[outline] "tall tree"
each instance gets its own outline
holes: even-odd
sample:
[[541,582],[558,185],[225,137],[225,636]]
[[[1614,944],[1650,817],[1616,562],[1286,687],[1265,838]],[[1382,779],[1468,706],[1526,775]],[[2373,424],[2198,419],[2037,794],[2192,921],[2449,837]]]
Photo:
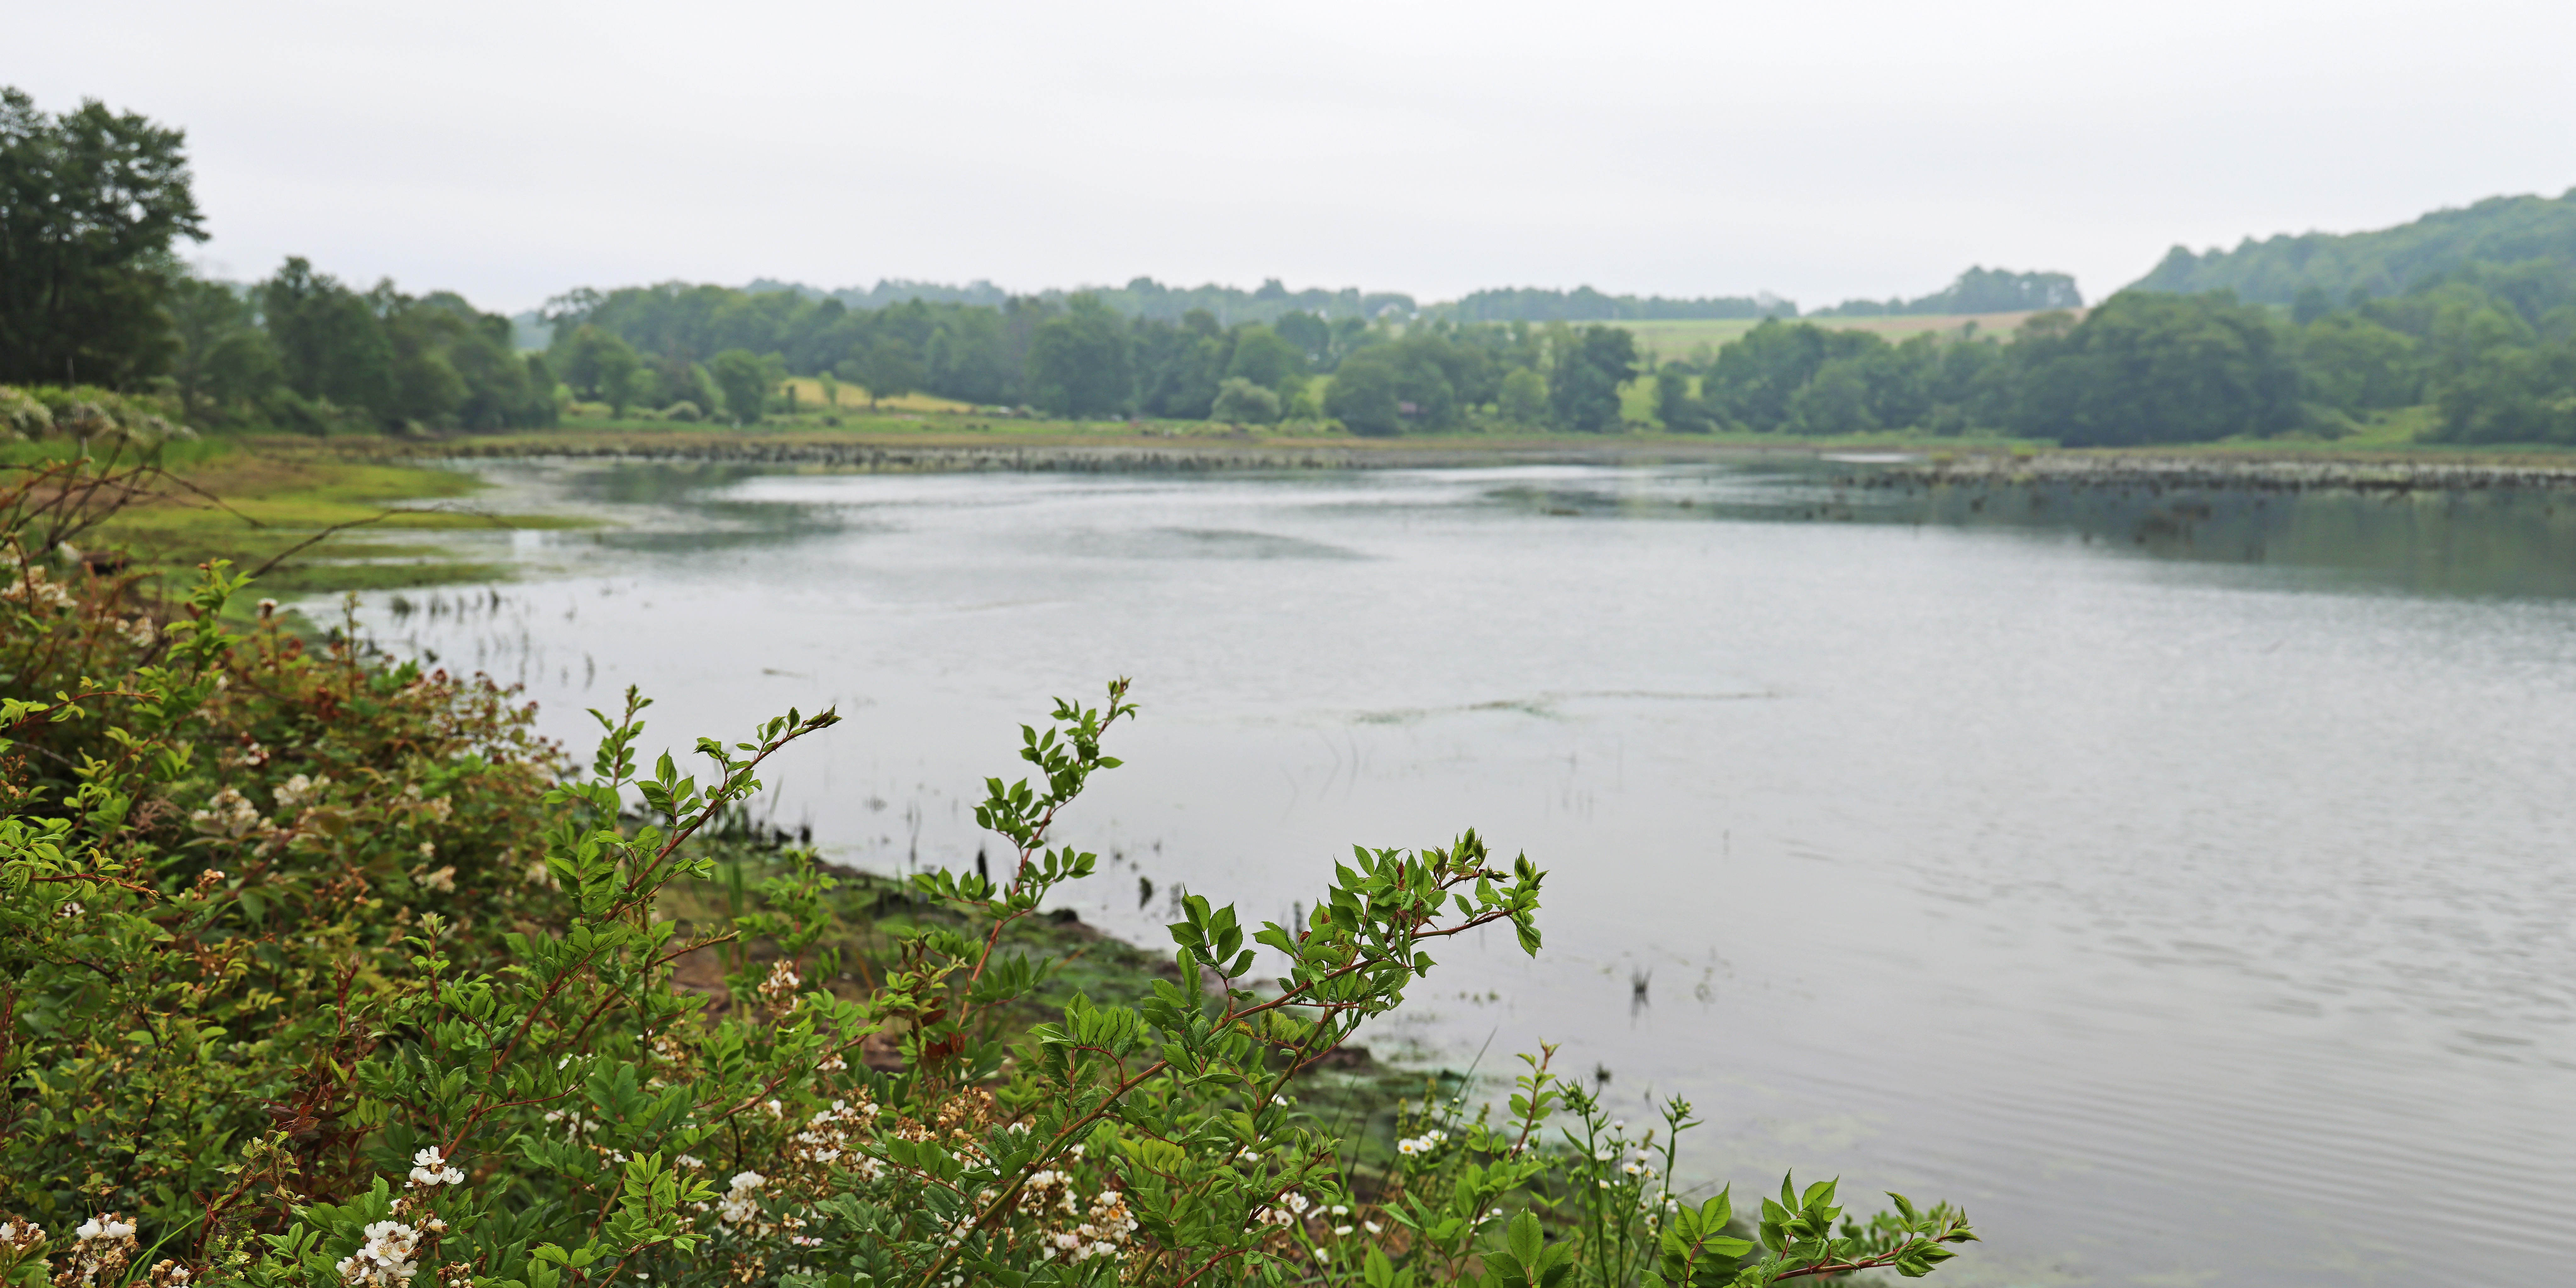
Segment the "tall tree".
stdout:
[[331,275],[314,272],[308,260],[290,256],[276,275],[260,286],[261,307],[268,334],[276,348],[287,385],[300,396],[381,414],[390,413],[395,401],[394,353],[381,321],[367,298],[347,288]]
[[1028,384],[1036,404],[1054,415],[1072,417],[1106,416],[1123,412],[1128,406],[1132,384],[1126,334],[1116,315],[1092,295],[1080,294],[1069,299],[1067,313],[1038,325],[1028,354]]
[[1549,385],[1559,425],[1580,432],[1608,432],[1618,427],[1621,419],[1620,388],[1633,374],[1638,359],[1632,334],[1624,329],[1598,325],[1583,327],[1558,353]]
[[39,112],[30,96],[14,88],[0,88],[0,381],[88,383],[124,387],[165,370],[176,349],[164,300],[180,271],[171,252],[175,239],[205,240],[183,151],[184,132],[155,125],[140,114],[111,112],[95,99],[60,117]]
[[2234,435],[2270,435],[2300,425],[2299,376],[2287,341],[2261,307],[2238,303],[2230,293],[2186,296],[2130,291],[2113,296],[2070,329],[2026,336],[2015,347],[2025,371],[2013,428],[2031,437],[2053,437],[2069,446],[2112,446],[2157,442],[2209,441]]
[[708,374],[723,394],[727,411],[739,425],[758,424],[766,408],[768,397],[785,376],[783,364],[774,356],[763,357],[740,347],[716,353],[707,364]]

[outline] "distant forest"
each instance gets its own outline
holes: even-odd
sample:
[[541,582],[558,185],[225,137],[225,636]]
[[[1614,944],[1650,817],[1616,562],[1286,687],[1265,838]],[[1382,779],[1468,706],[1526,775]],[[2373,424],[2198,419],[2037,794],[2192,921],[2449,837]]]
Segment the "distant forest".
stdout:
[[2576,188],[2554,199],[2533,195],[2493,197],[2462,209],[2440,210],[2395,228],[2361,233],[2278,235],[2259,241],[2249,237],[2233,250],[2212,249],[2200,256],[2177,244],[2155,269],[2128,289],[2174,293],[2227,290],[2250,302],[2289,306],[2304,292],[2315,291],[2336,302],[2399,294],[2428,279],[2482,265],[2518,265],[2536,262],[2576,263]]
[[[876,400],[919,390],[998,412],[1267,424],[1290,420],[1367,435],[1494,430],[1727,432],[1806,435],[2001,432],[2076,445],[2123,445],[2301,434],[2332,437],[2389,424],[2440,442],[2576,444],[2576,196],[2499,198],[2378,233],[2271,239],[2200,257],[2179,249],[2145,281],[2086,311],[2063,275],[1971,269],[1946,291],[1915,300],[1844,304],[1830,315],[2038,310],[2008,336],[1967,324],[1901,341],[1798,319],[1789,301],[1613,298],[1596,292],[1498,291],[1427,309],[1398,294],[1163,286],[1143,277],[1115,290],[1012,296],[991,288],[882,283],[866,292],[676,284],[567,293],[534,320],[487,314],[454,293],[347,284],[298,257],[257,283],[208,282],[185,271],[175,248],[204,236],[179,131],[93,103],[53,116],[16,90],[0,90],[0,380],[68,408],[88,399],[152,399],[173,418],[214,430],[514,430],[603,417],[749,424],[796,405],[788,375],[859,387]],[[1761,318],[1743,337],[1683,361],[1649,363],[1619,321],[1676,316]]]
[[1979,315],[2016,312],[2081,309],[2085,303],[2071,275],[2058,272],[2018,272],[1972,267],[1948,288],[1910,301],[1892,298],[1885,301],[1853,300],[1811,314],[1830,317]]

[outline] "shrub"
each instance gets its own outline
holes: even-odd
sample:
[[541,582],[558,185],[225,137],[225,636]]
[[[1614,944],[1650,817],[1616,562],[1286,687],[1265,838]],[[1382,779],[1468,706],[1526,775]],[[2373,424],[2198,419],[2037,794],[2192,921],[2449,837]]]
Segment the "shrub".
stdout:
[[1222,381],[1212,407],[1211,418],[1241,424],[1269,425],[1277,423],[1281,416],[1281,400],[1276,392],[1240,377],[1228,377]]
[[[1054,1022],[1023,1028],[1014,1010],[1063,966],[1015,938],[1056,887],[1091,875],[1097,858],[1051,839],[1135,709],[1121,680],[1097,707],[1057,702],[1046,728],[1021,730],[1026,779],[989,779],[976,819],[1007,844],[999,874],[921,873],[905,895],[926,910],[876,960],[853,961],[832,938],[834,877],[794,850],[735,915],[682,934],[665,895],[721,876],[707,838],[756,791],[766,761],[836,719],[790,711],[734,742],[697,741],[703,776],[641,753],[646,700],[630,691],[581,775],[568,777],[508,691],[374,656],[346,628],[308,647],[264,604],[246,636],[222,625],[241,580],[215,563],[185,602],[134,614],[133,583],[53,574],[24,546],[25,494],[0,509],[9,558],[0,614],[0,1119],[0,1283],[562,1286],[626,1280],[797,1285],[1416,1283],[1752,1283],[1880,1264],[1920,1274],[1971,1233],[1945,1208],[1843,1225],[1829,1183],[1764,1204],[1761,1256],[1730,1234],[1727,1196],[1684,1208],[1662,1191],[1688,1107],[1636,1142],[1533,1058],[1504,1129],[1464,1120],[1458,1101],[1414,1113],[1393,1173],[1373,1178],[1295,1099],[1297,1080],[1432,969],[1431,943],[1477,926],[1506,925],[1534,953],[1541,873],[1524,857],[1503,864],[1472,831],[1442,849],[1357,849],[1302,925],[1250,927],[1196,895],[1183,901],[1172,971],[1131,1008],[1073,995]],[[723,1007],[675,972],[721,954]],[[1559,1104],[1580,1123],[1553,1149],[1540,1136]],[[1256,943],[1274,950],[1284,972],[1255,982]]]

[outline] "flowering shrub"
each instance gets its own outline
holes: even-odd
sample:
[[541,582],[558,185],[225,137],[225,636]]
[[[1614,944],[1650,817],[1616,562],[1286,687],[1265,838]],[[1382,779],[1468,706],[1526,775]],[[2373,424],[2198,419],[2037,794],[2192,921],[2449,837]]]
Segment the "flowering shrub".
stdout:
[[[1097,707],[1063,702],[1018,747],[1028,777],[990,780],[976,819],[1009,845],[996,874],[923,873],[905,896],[927,907],[875,962],[850,961],[832,935],[834,879],[799,853],[731,915],[686,930],[667,913],[676,892],[720,882],[709,834],[756,792],[764,763],[837,717],[789,712],[734,742],[699,739],[700,775],[639,751],[648,701],[629,691],[581,776],[569,776],[508,692],[370,656],[349,632],[308,647],[263,607],[243,635],[223,623],[242,581],[214,564],[184,603],[156,608],[111,576],[55,573],[2,521],[11,596],[0,597],[0,1188],[0,1283],[542,1288],[630,1281],[810,1286],[1368,1284],[1761,1283],[1878,1265],[1921,1274],[1970,1233],[1947,1208],[1842,1224],[1830,1183],[1765,1202],[1756,1245],[1730,1235],[1726,1195],[1690,1207],[1667,1192],[1686,1105],[1635,1139],[1535,1059],[1499,1129],[1453,1100],[1409,1113],[1391,1172],[1369,1175],[1340,1136],[1297,1108],[1297,1081],[1432,969],[1435,940],[1498,924],[1534,953],[1541,873],[1524,858],[1501,863],[1472,831],[1441,849],[1357,849],[1301,924],[1245,927],[1231,908],[1185,899],[1170,972],[1130,1007],[1074,994],[1048,1023],[1027,1024],[1026,1004],[1065,963],[1027,951],[1024,930],[1056,887],[1092,875],[1097,858],[1050,838],[1093,774],[1119,765],[1102,744],[1135,710],[1121,680]],[[722,955],[721,996],[680,976]],[[1561,1106],[1579,1126],[1543,1136]],[[1281,970],[1255,979],[1261,944]]]

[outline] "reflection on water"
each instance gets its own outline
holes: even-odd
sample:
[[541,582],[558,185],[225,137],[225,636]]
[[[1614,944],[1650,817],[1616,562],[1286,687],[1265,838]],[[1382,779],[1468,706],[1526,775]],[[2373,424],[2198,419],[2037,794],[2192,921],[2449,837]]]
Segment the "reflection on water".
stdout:
[[658,699],[651,736],[678,745],[788,707],[836,702],[851,719],[772,776],[777,817],[872,868],[972,861],[975,784],[1013,770],[1017,723],[1116,674],[1134,675],[1146,715],[1066,834],[1107,861],[1080,913],[1149,944],[1176,886],[1285,919],[1349,845],[1436,843],[1468,824],[1550,869],[1544,954],[1461,940],[1377,1044],[1460,1058],[1563,1040],[1569,1067],[1606,1069],[1623,1104],[1678,1091],[1707,1119],[1697,1174],[1755,1184],[1791,1165],[1968,1205],[1991,1241],[1950,1280],[2023,1284],[2543,1282],[2576,1248],[2576,1222],[2553,1205],[2576,1188],[2576,869],[2566,857],[2565,769],[2576,757],[2576,590],[2556,498],[2532,492],[2409,497],[1873,487],[1870,464],[1819,467],[1539,468],[1268,477],[852,476],[507,466],[494,479],[627,524],[615,532],[548,533],[500,595],[375,597],[364,612],[385,639],[528,683],[557,736],[588,738],[581,710],[636,682]]

